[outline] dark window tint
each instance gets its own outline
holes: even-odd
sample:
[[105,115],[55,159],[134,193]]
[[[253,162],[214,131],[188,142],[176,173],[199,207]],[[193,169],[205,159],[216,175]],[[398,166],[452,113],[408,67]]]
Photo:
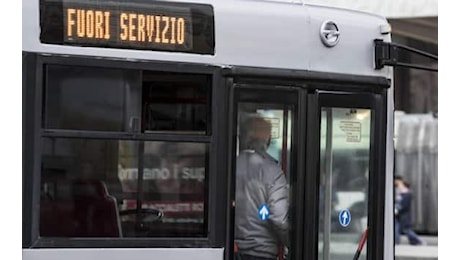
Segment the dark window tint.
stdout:
[[207,233],[206,214],[207,205],[206,190],[207,155],[208,145],[203,143],[111,140],[52,138],[43,137],[40,213],[40,235],[44,237],[205,237]]
[[211,85],[210,76],[167,73],[158,73],[144,72],[143,81],[143,128],[145,132],[174,131],[178,133],[187,133],[202,134],[206,133],[209,115],[209,100]]
[[133,127],[133,123],[137,122],[136,118],[140,113],[140,84],[135,82],[140,73],[136,71],[113,69],[108,69],[89,67],[84,67],[49,65],[47,67],[45,93],[45,127],[57,129],[88,130],[111,131],[128,131]]

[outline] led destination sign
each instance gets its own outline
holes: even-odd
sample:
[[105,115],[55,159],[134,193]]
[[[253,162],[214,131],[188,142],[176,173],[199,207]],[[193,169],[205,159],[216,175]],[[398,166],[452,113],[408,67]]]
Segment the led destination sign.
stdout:
[[191,39],[192,32],[191,19],[190,15],[185,14],[172,16],[156,13],[153,11],[144,11],[140,12],[91,8],[84,8],[64,7],[64,41],[72,43],[95,43],[112,45],[117,46],[129,46],[150,49],[160,48],[189,50],[193,47]]
[[[41,0],[46,2],[41,11],[42,42],[66,45],[153,50],[160,50],[214,54],[214,31],[212,7],[208,5],[167,3],[154,1],[144,2],[135,1],[131,2],[99,1],[81,0],[77,1],[63,0],[57,8],[54,0]],[[61,18],[59,22],[51,22],[50,16]]]

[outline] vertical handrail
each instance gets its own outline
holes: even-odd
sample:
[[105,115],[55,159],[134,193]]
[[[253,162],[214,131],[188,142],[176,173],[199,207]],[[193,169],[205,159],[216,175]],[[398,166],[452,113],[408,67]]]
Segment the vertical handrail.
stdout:
[[[282,138],[282,146],[281,163],[281,167],[284,174],[286,177],[287,161],[287,143],[288,133],[287,135],[288,128],[287,123],[288,125],[288,110],[289,110],[287,106],[283,106],[283,123],[282,127],[283,131]],[[283,258],[284,260],[284,245],[281,245],[279,249],[278,255],[278,259],[282,260]]]
[[366,228],[366,229],[362,235],[361,239],[356,252],[354,256],[353,260],[358,260],[361,252],[363,248],[365,243],[367,240],[368,232],[368,228]]
[[288,128],[288,108],[286,105],[283,109],[283,127],[282,146],[282,169],[285,174],[286,174],[287,164],[287,144],[288,132],[287,134]]
[[330,260],[330,242],[331,224],[330,222],[331,218],[332,196],[332,163],[333,159],[332,150],[332,108],[326,108],[326,139],[325,162],[325,200],[324,217],[324,221],[323,252],[323,260]]

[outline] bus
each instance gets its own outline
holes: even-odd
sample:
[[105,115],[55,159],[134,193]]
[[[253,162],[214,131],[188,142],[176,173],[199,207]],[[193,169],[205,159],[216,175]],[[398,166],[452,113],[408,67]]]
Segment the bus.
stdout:
[[[289,187],[289,243],[279,246],[278,259],[394,259],[393,224],[393,70],[385,60],[391,41],[391,27],[384,17],[368,13],[290,1],[248,0],[177,0],[165,1],[143,0],[22,0],[23,181],[22,250],[24,260],[53,259],[169,259],[232,260],[238,248],[235,243],[235,205],[236,159],[239,153],[241,122],[256,115],[271,123],[271,138],[268,151],[282,170]],[[250,214],[262,215],[256,207]],[[261,218],[270,218],[268,210]]]

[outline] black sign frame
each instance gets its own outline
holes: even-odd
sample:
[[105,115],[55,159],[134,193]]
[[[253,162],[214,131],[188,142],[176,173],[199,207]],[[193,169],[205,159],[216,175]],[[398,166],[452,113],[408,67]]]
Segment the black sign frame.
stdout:
[[[124,1],[118,0],[96,1],[92,0],[40,0],[40,42],[48,44],[66,45],[75,46],[128,49],[206,54],[215,55],[215,49],[214,11],[212,5],[189,3],[177,3],[143,0],[135,0],[128,3]],[[166,20],[176,21],[176,18],[183,18],[184,25],[183,36],[183,44],[179,44],[175,41],[171,44],[160,41],[161,42],[147,41],[123,41],[119,39],[120,34],[127,31],[121,31],[120,13],[131,13],[136,14],[149,15],[152,20],[155,15]],[[97,10],[102,12],[106,11],[111,12],[110,18],[110,37],[98,39],[94,37],[69,37],[66,32],[69,32],[67,22],[66,24],[67,13],[66,8],[70,8],[82,10]],[[76,13],[73,13],[72,19],[76,22]],[[167,31],[163,25],[160,31]]]

